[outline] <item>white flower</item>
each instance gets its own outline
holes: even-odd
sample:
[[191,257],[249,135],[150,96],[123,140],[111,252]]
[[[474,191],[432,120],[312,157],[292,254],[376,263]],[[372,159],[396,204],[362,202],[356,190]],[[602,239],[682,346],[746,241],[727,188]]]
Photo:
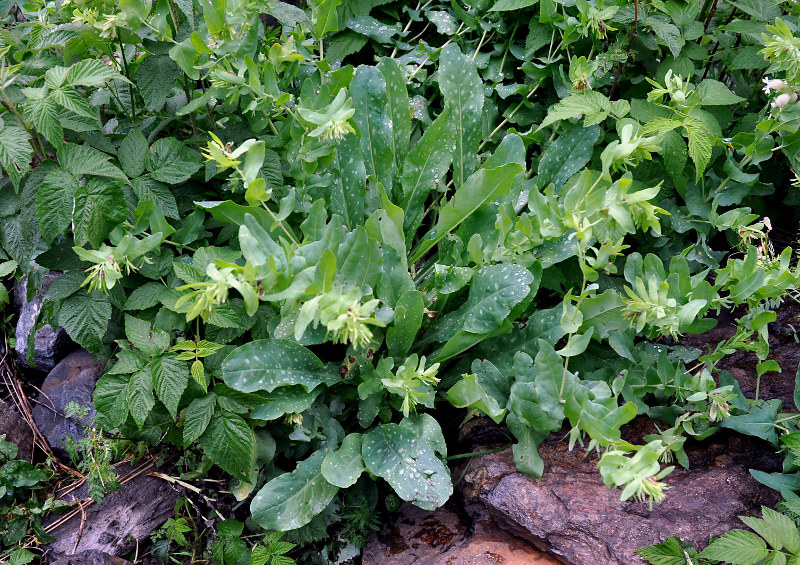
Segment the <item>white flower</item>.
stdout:
[[778,109],[783,108],[789,104],[797,101],[798,97],[797,93],[783,93],[776,97],[770,106],[774,109]]
[[787,82],[781,79],[770,79],[769,77],[765,77],[762,81],[765,85],[763,89],[766,94],[770,94],[772,90],[779,92],[785,91],[789,86]]

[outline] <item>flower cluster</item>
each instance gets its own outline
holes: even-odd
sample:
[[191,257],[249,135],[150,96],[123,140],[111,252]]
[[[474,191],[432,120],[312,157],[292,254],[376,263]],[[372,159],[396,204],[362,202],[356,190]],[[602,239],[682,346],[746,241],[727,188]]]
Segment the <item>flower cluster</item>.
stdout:
[[790,86],[785,80],[779,79],[770,79],[769,77],[765,77],[763,81],[765,85],[763,91],[767,94],[771,94],[773,91],[779,93],[777,97],[773,101],[770,106],[774,109],[781,109],[791,103],[795,103],[798,99],[798,94],[795,92],[790,92]]

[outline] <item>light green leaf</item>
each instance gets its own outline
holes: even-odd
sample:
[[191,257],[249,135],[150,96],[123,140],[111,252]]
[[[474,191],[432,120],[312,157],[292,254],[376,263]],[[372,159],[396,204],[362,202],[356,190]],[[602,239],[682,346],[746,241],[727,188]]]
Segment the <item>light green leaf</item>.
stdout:
[[126,181],[127,177],[121,170],[109,162],[110,156],[92,147],[67,143],[60,147],[58,153],[58,157],[60,165],[77,177],[85,175],[97,176]]
[[112,80],[122,80],[128,82],[125,78],[111,67],[107,65],[100,59],[84,59],[71,66],[66,76],[65,83],[74,86],[82,86],[89,87],[98,86]]
[[7,174],[16,188],[18,188],[21,178],[30,168],[30,163],[33,153],[33,149],[30,143],[30,134],[20,127],[8,126],[0,126],[0,169]]
[[94,406],[97,412],[96,422],[107,430],[112,430],[124,424],[129,412],[126,393],[129,377],[109,374],[101,378],[96,385],[93,397]]
[[29,99],[26,103],[24,109],[24,116],[46,140],[50,142],[53,146],[58,147],[63,143],[64,138],[63,129],[58,117],[59,112],[57,104],[50,98],[39,98],[35,99]]
[[368,471],[386,480],[400,498],[427,510],[433,510],[443,504],[452,493],[452,486],[447,468],[436,456],[431,446],[419,438],[410,430],[395,424],[383,424],[369,432],[364,438],[362,448],[362,457]]
[[389,355],[402,358],[407,356],[421,327],[424,311],[424,297],[420,291],[415,290],[403,293],[399,298],[395,307],[395,316],[392,326],[386,331],[386,342]]
[[322,474],[321,468],[325,453],[321,450],[315,452],[307,459],[299,463],[293,472],[281,475],[267,483],[255,496],[250,507],[252,517],[263,529],[285,531],[301,527],[310,522],[313,517],[323,511],[338,492],[338,488],[327,481]]
[[560,120],[565,120],[585,115],[584,128],[600,123],[608,116],[612,109],[610,101],[601,93],[594,90],[581,93],[573,93],[552,107],[537,131]]
[[253,409],[251,413],[252,418],[266,421],[275,420],[287,414],[299,414],[310,408],[313,403],[321,393],[325,387],[321,385],[309,392],[301,385],[294,386],[280,386],[267,395],[262,394],[260,395],[266,403]]
[[312,18],[317,38],[321,39],[330,32],[338,31],[338,18],[336,9],[342,2],[342,0],[313,0],[312,5]]
[[453,178],[456,188],[461,187],[467,178],[475,169],[478,148],[481,138],[480,122],[484,101],[483,86],[472,58],[461,53],[460,49],[454,42],[442,49],[438,73],[440,89],[445,100],[445,108],[452,123],[453,138],[455,142],[453,153]]
[[712,144],[711,139],[708,133],[699,127],[687,127],[686,130],[688,138],[688,143],[689,155],[695,165],[698,183],[705,171],[712,155]]
[[333,184],[330,195],[330,209],[331,213],[340,215],[349,229],[353,229],[363,224],[365,213],[366,183],[366,169],[358,135],[352,132],[339,142],[336,148],[334,156],[334,175]]
[[340,488],[347,488],[355,484],[365,468],[361,455],[363,434],[357,433],[351,433],[344,438],[340,447],[334,451],[330,451],[326,454],[321,467],[321,473],[328,482]]
[[200,438],[200,445],[211,461],[222,469],[235,477],[246,481],[253,462],[255,451],[255,440],[251,428],[240,416],[226,411],[222,412],[213,416],[206,430]]
[[535,5],[538,0],[497,0],[489,11],[509,11],[520,10]]
[[322,363],[313,353],[303,346],[291,341],[276,339],[257,340],[237,348],[226,358],[222,365],[223,379],[228,386],[242,392],[251,392],[262,390],[269,392],[280,386],[301,385],[311,392],[318,385],[331,379],[330,373],[326,372]]
[[724,561],[739,565],[754,565],[769,555],[769,551],[766,547],[766,543],[757,535],[743,530],[731,530],[718,539],[713,541],[706,549],[701,552],[700,557],[707,559]]

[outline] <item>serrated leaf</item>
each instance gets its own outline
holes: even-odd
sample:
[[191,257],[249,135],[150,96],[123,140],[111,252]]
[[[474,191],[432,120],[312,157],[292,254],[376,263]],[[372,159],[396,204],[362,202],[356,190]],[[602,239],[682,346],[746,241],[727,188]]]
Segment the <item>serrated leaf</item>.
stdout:
[[76,245],[82,245],[89,241],[95,248],[100,246],[104,239],[113,228],[127,217],[128,211],[121,185],[114,180],[106,179],[90,178],[76,189],[74,195],[74,207],[72,215],[72,226]]
[[151,364],[151,372],[153,379],[153,384],[157,397],[167,408],[173,418],[177,418],[177,410],[181,397],[189,382],[189,373],[185,361],[180,361],[169,355],[163,355],[154,359]]
[[363,434],[357,433],[351,433],[345,437],[338,449],[327,453],[321,465],[321,473],[328,482],[340,488],[347,488],[354,485],[365,469],[361,454]]
[[153,394],[153,379],[151,374],[145,371],[139,371],[131,376],[126,387],[126,397],[129,411],[137,425],[141,429],[148,415],[155,405],[155,400]]
[[362,457],[368,471],[386,480],[401,499],[408,501],[426,510],[433,510],[443,504],[452,493],[452,486],[447,468],[436,456],[431,446],[419,438],[410,430],[395,424],[382,424],[368,433],[363,439],[362,450]]
[[136,82],[146,106],[152,112],[158,112],[163,107],[175,81],[174,77],[179,76],[180,67],[168,56],[164,55],[160,56],[150,55],[139,64],[136,76]]
[[65,87],[51,91],[51,94],[56,102],[63,107],[79,115],[90,119],[96,121],[97,117],[96,113],[91,107],[86,99],[79,93],[73,89],[68,87]]
[[22,176],[30,170],[30,163],[33,153],[33,149],[30,143],[31,137],[23,128],[4,125],[0,125],[0,167],[9,177],[16,188],[18,188]]
[[58,108],[56,102],[49,98],[43,98],[39,99],[29,99],[26,103],[24,109],[25,118],[32,123],[37,131],[48,141],[56,147],[60,146],[64,139],[63,129],[58,117]]
[[122,80],[128,82],[122,75],[99,59],[84,59],[71,66],[65,78],[65,83],[74,86],[84,86],[89,87],[102,85],[106,82],[113,80]]
[[203,434],[211,420],[216,402],[216,397],[213,392],[204,397],[194,399],[189,405],[186,410],[184,419],[183,436],[184,446],[188,446],[196,440]]
[[707,167],[712,155],[712,144],[711,139],[708,133],[699,127],[687,127],[686,130],[688,138],[688,143],[689,155],[695,165],[698,182],[702,177]]
[[560,120],[566,120],[584,115],[584,127],[598,124],[607,118],[612,109],[611,104],[606,96],[596,91],[570,94],[567,98],[563,99],[550,109],[545,119],[537,129],[537,131]]
[[149,356],[155,356],[166,350],[169,346],[170,341],[169,334],[158,328],[153,327],[150,323],[126,314],[125,319],[125,330],[127,339],[138,349]]
[[237,348],[222,362],[223,381],[232,388],[244,392],[252,392],[262,390],[269,392],[280,386],[303,385],[309,392],[323,382],[327,382],[332,376],[324,370],[323,363],[313,353],[303,346],[291,341],[276,339],[257,340]]
[[199,359],[195,359],[192,364],[190,370],[193,379],[202,387],[204,391],[207,390],[207,384],[205,376],[205,372],[203,363]]
[[201,168],[202,164],[200,154],[174,138],[162,138],[155,142],[145,159],[145,166],[153,179],[169,184],[178,184],[186,181]]
[[71,223],[75,192],[79,187],[78,180],[66,170],[59,168],[48,173],[41,183],[36,196],[36,212],[42,234],[45,240],[50,244],[58,235],[62,234]]
[[121,170],[109,162],[110,156],[92,147],[68,143],[63,145],[59,148],[58,155],[59,162],[62,167],[77,177],[85,175],[97,176],[126,181],[127,177]]
[[453,161],[453,180],[456,187],[460,187],[475,169],[478,148],[481,138],[480,122],[484,101],[483,86],[473,59],[463,54],[454,42],[442,49],[438,73],[440,89],[445,100],[445,108],[452,123],[452,132],[455,145],[452,151]]
[[299,463],[293,472],[281,475],[267,483],[255,496],[250,507],[252,518],[263,528],[270,530],[286,531],[302,527],[326,508],[339,489],[327,481],[322,474],[321,467],[326,452],[320,450],[314,453],[307,459]]
[[700,553],[700,558],[713,559],[729,562],[735,565],[754,565],[768,556],[770,552],[766,547],[766,543],[757,535],[743,530],[731,530],[718,539],[713,541],[707,548]]
[[140,203],[148,200],[153,202],[155,208],[161,212],[166,218],[179,219],[179,215],[176,200],[166,184],[160,182],[148,177],[140,177],[132,180],[130,184],[139,200]]
[[137,177],[143,173],[145,169],[144,161],[149,149],[146,139],[140,129],[133,129],[122,141],[118,150],[118,158],[123,171],[130,177]]
[[102,349],[102,340],[106,332],[108,323],[111,317],[111,305],[108,296],[97,290],[88,293],[80,290],[63,301],[58,316],[58,322],[75,342],[92,352],[96,352]]
[[200,438],[200,445],[206,454],[212,462],[235,477],[246,481],[250,471],[255,451],[255,442],[252,430],[240,416],[224,411],[213,416],[206,430]]
[[128,377],[117,375],[105,375],[97,382],[93,397],[93,403],[97,413],[96,417],[97,421],[104,429],[111,430],[120,426],[125,422],[129,412],[126,392],[128,381]]
[[636,550],[636,553],[646,560],[651,565],[687,565],[686,555],[680,541],[677,537],[671,536],[663,542],[649,546]]

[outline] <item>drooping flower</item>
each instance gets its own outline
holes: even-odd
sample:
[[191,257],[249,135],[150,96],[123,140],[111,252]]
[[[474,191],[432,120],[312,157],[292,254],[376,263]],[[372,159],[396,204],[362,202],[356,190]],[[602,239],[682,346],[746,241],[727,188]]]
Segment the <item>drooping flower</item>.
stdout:
[[783,92],[789,87],[788,83],[784,80],[780,79],[770,79],[769,77],[765,77],[762,81],[765,85],[763,90],[766,94],[770,94],[773,90],[777,92]]

